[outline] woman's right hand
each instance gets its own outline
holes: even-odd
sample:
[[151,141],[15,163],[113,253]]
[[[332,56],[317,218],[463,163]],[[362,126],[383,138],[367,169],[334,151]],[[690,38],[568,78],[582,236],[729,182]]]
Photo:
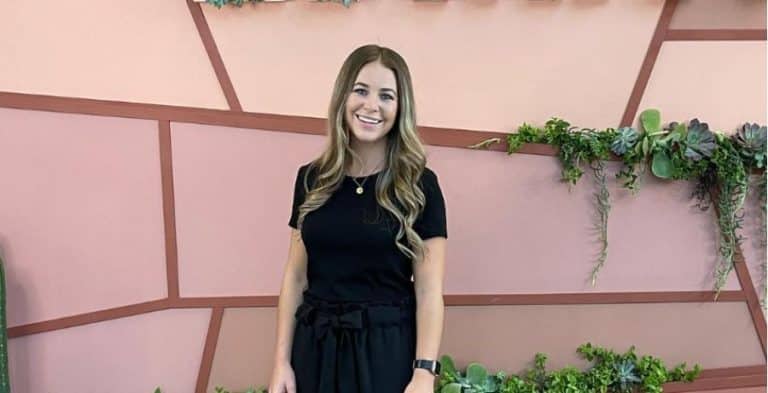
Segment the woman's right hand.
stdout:
[[289,362],[278,362],[273,368],[272,374],[268,391],[268,393],[296,393],[295,375]]

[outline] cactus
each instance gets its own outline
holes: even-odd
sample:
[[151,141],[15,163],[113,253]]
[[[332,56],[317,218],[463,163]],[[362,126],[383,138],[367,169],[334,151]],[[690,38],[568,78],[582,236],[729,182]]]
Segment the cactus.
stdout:
[[4,265],[2,260],[0,257],[0,393],[11,393],[8,363],[8,351],[7,334],[6,311],[6,294]]

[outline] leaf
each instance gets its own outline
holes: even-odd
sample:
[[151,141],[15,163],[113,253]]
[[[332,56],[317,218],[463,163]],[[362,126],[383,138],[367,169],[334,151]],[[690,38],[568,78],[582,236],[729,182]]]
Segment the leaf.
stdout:
[[643,156],[648,156],[650,153],[650,145],[649,147],[650,142],[650,138],[647,136],[643,138],[642,145],[642,150]]
[[660,178],[667,179],[671,178],[673,170],[672,162],[669,156],[666,152],[662,150],[654,154],[652,164],[652,171],[654,175]]
[[474,385],[479,385],[485,383],[488,375],[486,369],[481,365],[477,363],[472,363],[468,365],[466,372],[467,377],[470,383]]
[[451,383],[446,385],[442,388],[441,393],[462,393],[462,389],[460,384],[456,383]]
[[441,375],[447,375],[456,376],[457,372],[453,361],[451,357],[447,355],[443,355],[440,359],[441,367]]
[[646,133],[656,133],[661,131],[661,125],[660,114],[659,110],[655,109],[647,109],[641,113],[640,117],[643,128]]

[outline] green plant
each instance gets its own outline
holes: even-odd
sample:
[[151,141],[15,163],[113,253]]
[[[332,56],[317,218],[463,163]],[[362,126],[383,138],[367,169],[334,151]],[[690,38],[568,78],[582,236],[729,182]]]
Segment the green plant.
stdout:
[[[258,389],[253,389],[255,388],[251,387],[242,393],[267,393],[267,389],[263,387]],[[231,392],[227,390],[222,387],[218,386],[216,387],[215,388],[215,393],[229,393]]]
[[[607,259],[608,237],[608,215],[611,208],[605,173],[605,161],[610,158],[611,148],[618,134],[613,128],[600,131],[595,129],[580,129],[561,119],[553,118],[546,123],[543,129],[524,124],[519,128],[517,133],[507,135],[507,153],[512,154],[518,151],[524,143],[545,143],[558,146],[558,157],[562,165],[561,180],[567,183],[569,187],[577,183],[583,174],[581,164],[588,164],[593,173],[593,177],[599,190],[595,195],[597,216],[595,228],[599,236],[600,247],[591,276],[591,284],[595,285],[598,271],[602,268]],[[489,140],[470,147],[475,148],[483,148],[498,140]]]
[[[251,387],[241,393],[267,393],[267,389],[264,387],[257,389]],[[222,387],[218,386],[214,387],[215,393],[234,393]],[[159,387],[155,389],[154,393],[162,393],[161,389]]]
[[[760,219],[759,232],[761,249],[765,251],[768,244],[768,233],[766,229],[766,206],[768,193],[766,187],[768,184],[768,178],[765,172],[760,175],[760,176],[755,185],[756,198],[760,206]],[[767,307],[766,300],[768,297],[768,266],[764,258],[761,264],[760,296],[761,298],[761,304],[765,313]]]
[[[265,0],[206,0],[205,3],[213,5],[220,8],[228,4],[233,5],[238,7],[242,7],[246,3],[258,3],[265,2]],[[338,2],[345,6],[345,7],[349,7],[353,1],[358,1],[356,0],[315,0],[321,2]]]
[[[612,153],[622,160],[624,166],[616,175],[633,194],[638,191],[642,174],[648,165],[656,178],[671,180],[694,180],[696,185],[692,196],[696,198],[696,206],[705,211],[714,203],[717,210],[719,235],[718,246],[719,261],[714,273],[716,298],[733,268],[733,256],[743,239],[739,232],[743,217],[742,209],[748,188],[747,174],[755,168],[766,168],[766,127],[746,122],[732,138],[712,132],[707,124],[694,118],[688,123],[670,122],[667,127],[662,127],[661,114],[657,109],[647,109],[640,114],[639,120],[642,130],[626,127],[602,130],[580,129],[561,119],[551,118],[542,129],[524,123],[515,133],[507,135],[507,154],[515,153],[526,143],[543,143],[556,146],[562,167],[561,179],[571,186],[583,176],[582,164],[589,163],[599,190],[596,194],[597,227],[600,237],[601,249],[591,275],[591,281],[594,286],[598,272],[607,260],[607,223],[611,204],[605,178],[605,162]],[[470,148],[486,148],[493,143],[500,143],[500,138],[491,138],[470,146]],[[765,180],[757,185],[765,190]],[[761,203],[761,209],[764,218],[765,204]],[[765,222],[762,218],[762,227],[764,232]]]
[[765,168],[766,164],[766,126],[760,126],[755,123],[745,123],[733,137],[734,142],[738,145],[741,156],[747,166],[752,166],[758,168]]
[[0,393],[11,393],[8,360],[8,349],[7,330],[6,307],[6,290],[4,265],[3,261],[0,257]]
[[702,372],[699,364],[688,370],[685,362],[669,370],[661,360],[650,356],[637,357],[634,346],[622,354],[587,343],[578,348],[577,352],[584,358],[593,364],[584,371],[569,366],[549,373],[546,369],[547,355],[539,353],[535,355],[533,368],[523,372],[520,376],[500,372],[490,375],[483,366],[477,363],[469,364],[464,373],[457,370],[451,357],[446,355],[441,357],[442,369],[438,380],[437,393],[580,393],[584,392],[617,393],[643,392],[661,393],[663,383],[677,381],[691,382]]

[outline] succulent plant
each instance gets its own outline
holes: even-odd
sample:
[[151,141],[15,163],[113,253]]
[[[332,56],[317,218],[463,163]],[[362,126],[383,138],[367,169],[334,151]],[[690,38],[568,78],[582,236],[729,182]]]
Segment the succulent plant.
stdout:
[[495,393],[499,391],[500,386],[506,378],[506,374],[502,372],[490,376],[484,366],[478,363],[470,363],[466,369],[465,376],[462,376],[456,369],[452,360],[449,356],[445,355],[441,357],[441,380],[444,383],[439,393]]
[[631,127],[622,127],[617,130],[618,132],[616,137],[611,145],[611,151],[619,156],[624,155],[628,151],[634,148],[639,136],[638,131]]
[[662,131],[661,126],[661,120],[660,111],[656,109],[647,109],[640,114],[640,120],[642,125],[645,132],[649,134],[654,134],[658,133]]
[[742,157],[748,160],[753,160],[754,165],[758,168],[764,168],[766,163],[766,126],[761,126],[756,123],[745,123],[733,137],[734,142],[739,146]]
[[685,142],[685,157],[697,161],[705,157],[711,157],[716,145],[715,140],[715,135],[710,131],[707,123],[701,123],[698,119],[694,119],[689,122],[687,136]]
[[626,359],[615,364],[616,377],[616,381],[619,386],[619,391],[627,393],[632,391],[633,385],[640,383],[641,379],[635,374],[635,365],[633,361]]

